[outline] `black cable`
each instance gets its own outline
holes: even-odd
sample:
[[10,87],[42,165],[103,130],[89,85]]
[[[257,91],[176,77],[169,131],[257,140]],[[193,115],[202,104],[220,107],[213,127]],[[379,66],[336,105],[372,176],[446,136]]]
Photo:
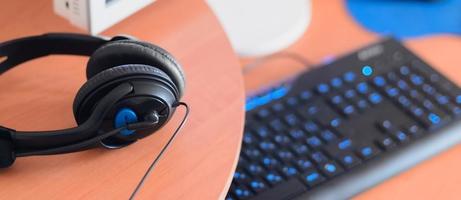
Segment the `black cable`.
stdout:
[[313,66],[313,63],[308,60],[299,54],[291,52],[279,52],[274,54],[273,54],[255,59],[255,60],[248,64],[243,67],[243,74],[246,74],[262,64],[267,61],[270,60],[277,58],[284,58],[282,57],[290,58],[300,63],[304,66],[309,69]]
[[189,115],[189,111],[190,111],[189,107],[186,103],[182,102],[180,102],[176,105],[176,107],[180,105],[184,106],[186,110],[186,112],[183,119],[168,141],[157,156],[150,165],[134,190],[129,198],[129,200],[133,200],[141,188],[145,181],[149,176],[152,171],[159,160],[163,155],[166,150],[170,145],[175,138],[177,134],[183,127]]

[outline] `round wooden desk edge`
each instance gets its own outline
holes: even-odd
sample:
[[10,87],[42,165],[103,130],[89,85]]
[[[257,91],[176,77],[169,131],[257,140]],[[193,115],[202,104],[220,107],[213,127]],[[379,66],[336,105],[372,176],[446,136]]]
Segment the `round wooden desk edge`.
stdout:
[[[162,0],[151,5],[106,31],[103,35],[130,34],[141,39],[160,45],[175,55],[185,69],[187,78],[186,94],[183,100],[190,104],[191,114],[189,121],[146,182],[138,197],[142,199],[215,199],[224,197],[230,184],[231,177],[236,165],[241,143],[244,115],[244,92],[239,62],[217,20],[203,1]],[[20,158],[11,169],[0,171],[1,199],[108,199],[126,199],[129,195],[150,163],[170,136],[177,125],[184,112],[179,108],[176,114],[167,126],[157,133],[126,148],[110,152],[100,149],[64,155],[40,157]],[[0,115],[0,122],[4,125],[23,130],[41,130],[65,128],[76,125],[72,116],[71,105],[75,94],[84,81],[86,58],[63,56],[55,56],[29,62],[18,68],[13,69],[0,78],[1,100],[0,113],[9,113]],[[37,1],[9,1],[4,3],[0,12],[0,40],[4,40],[47,32],[81,32],[64,19],[53,14],[51,1],[39,0]],[[29,90],[37,84],[37,90]]]

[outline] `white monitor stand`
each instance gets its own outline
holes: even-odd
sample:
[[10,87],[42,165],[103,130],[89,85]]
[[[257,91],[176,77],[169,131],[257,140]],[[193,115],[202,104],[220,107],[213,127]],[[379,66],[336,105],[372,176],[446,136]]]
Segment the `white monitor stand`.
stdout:
[[206,0],[220,21],[229,38],[232,45],[236,52],[242,56],[258,56],[270,54],[281,50],[287,47],[301,37],[307,28],[309,24],[311,16],[311,4],[310,0]]

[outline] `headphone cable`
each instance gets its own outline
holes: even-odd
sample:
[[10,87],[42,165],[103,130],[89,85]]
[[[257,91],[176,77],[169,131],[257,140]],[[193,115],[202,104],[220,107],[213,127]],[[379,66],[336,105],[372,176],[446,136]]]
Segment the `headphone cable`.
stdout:
[[171,144],[176,137],[179,132],[183,127],[189,116],[190,109],[187,103],[181,102],[180,102],[175,105],[175,107],[177,107],[181,105],[185,107],[186,111],[184,117],[177,128],[172,135],[168,141],[161,150],[160,152],[150,165],[146,171],[136,187],[129,198],[129,200],[133,200],[139,191],[142,187],[144,183],[149,176],[160,159],[162,157],[166,150]]

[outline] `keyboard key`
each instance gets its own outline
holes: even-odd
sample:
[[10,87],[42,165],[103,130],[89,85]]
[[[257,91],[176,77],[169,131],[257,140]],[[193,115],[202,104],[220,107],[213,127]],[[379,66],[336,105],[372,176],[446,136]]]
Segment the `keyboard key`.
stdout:
[[398,89],[394,87],[389,86],[388,88],[387,86],[385,90],[387,95],[392,98],[393,97],[397,97],[395,96],[399,95],[400,92],[399,89]]
[[330,86],[327,84],[321,83],[323,84],[319,84],[316,89],[318,93],[323,94],[325,94],[329,92],[330,90]]
[[356,88],[358,92],[358,93],[363,94],[367,94],[369,90],[368,84],[366,82],[363,82],[359,83],[356,87]]
[[373,79],[373,83],[378,87],[384,87],[386,84],[386,80],[381,76],[377,76]]
[[263,174],[264,173],[264,169],[260,165],[256,164],[252,163],[254,164],[249,164],[247,167],[248,172],[252,175],[254,176]]
[[368,97],[369,101],[374,104],[378,104],[382,102],[382,97],[379,93],[375,92],[371,93]]
[[309,187],[311,187],[315,186],[325,181],[325,178],[318,172],[314,170],[308,172],[304,174],[303,173],[304,181]]
[[283,179],[281,175],[274,171],[271,171],[270,173],[269,171],[265,177],[265,180],[270,184],[273,186],[283,181]]
[[240,182],[238,183],[243,183],[248,182],[249,178],[248,174],[245,172],[241,170],[237,170],[234,174],[233,176],[233,180],[236,181]]
[[296,167],[292,166],[286,166],[282,167],[282,170],[281,170],[283,174],[287,177],[289,177],[297,175],[299,172]]
[[413,75],[410,75],[410,80],[414,85],[418,86],[423,84],[424,82],[424,81],[423,77],[420,76],[415,74],[411,74]]
[[328,143],[333,141],[337,139],[337,136],[331,131],[327,129],[328,130],[323,130],[320,134],[321,138],[326,142]]
[[322,145],[322,141],[316,136],[310,136],[312,137],[308,137],[306,140],[306,142],[310,147],[315,148],[320,147]]
[[345,81],[350,83],[355,82],[357,76],[356,75],[354,72],[346,72],[343,76],[343,78]]
[[299,119],[295,114],[291,113],[286,115],[285,114],[284,119],[285,121],[288,125],[293,126],[297,125],[298,124],[300,120]]
[[274,169],[279,167],[280,166],[280,162],[276,159],[270,156],[264,156],[262,159],[262,165],[267,169]]
[[388,137],[384,137],[386,138],[383,138],[377,141],[379,146],[384,150],[388,150],[392,149],[397,146],[396,145],[392,139],[393,138]]
[[300,129],[293,129],[289,131],[289,135],[295,140],[302,140],[306,135],[304,131]]
[[294,157],[293,153],[287,150],[281,150],[277,152],[278,157],[283,161],[286,162],[290,162]]
[[307,121],[309,122],[304,123],[304,129],[310,133],[315,133],[319,131],[319,127],[316,123],[312,121]]
[[246,156],[250,159],[257,159],[261,156],[261,152],[258,149],[254,148],[245,148],[243,151]]
[[235,186],[237,187],[231,188],[231,190],[233,195],[238,198],[241,199],[249,198],[249,197],[253,196],[253,192],[250,191],[250,190],[243,186]]
[[243,144],[248,145],[252,145],[252,144],[256,143],[256,139],[251,132],[247,131],[246,131],[243,136]]
[[418,125],[414,124],[409,126],[408,126],[407,130],[409,134],[413,137],[418,137],[422,135],[423,133],[423,131]]
[[345,168],[350,169],[360,164],[361,163],[359,158],[357,158],[354,154],[350,153],[344,153],[346,154],[341,154],[338,159],[339,161]]
[[355,107],[352,105],[345,105],[342,109],[342,113],[346,116],[350,116],[356,114],[357,114]]
[[273,104],[271,108],[272,108],[272,110],[276,113],[283,112],[281,111],[285,110],[285,106],[281,103],[276,103],[274,104]]
[[405,66],[403,66],[399,68],[399,71],[401,75],[406,76],[410,74],[410,70],[409,67]]
[[257,128],[256,131],[257,135],[261,137],[261,138],[265,138],[269,136],[269,134],[270,134],[268,129],[264,126],[261,126]]
[[343,172],[342,168],[335,163],[333,162],[328,162],[324,164],[323,164],[321,168],[322,172],[328,176],[331,177],[335,176]]
[[286,103],[288,106],[295,107],[297,104],[298,106],[299,101],[296,97],[289,97],[286,99]]
[[336,95],[334,96],[329,100],[333,103],[331,104],[335,104],[337,105],[343,103],[344,101],[343,97],[340,95]]
[[341,88],[343,86],[343,82],[342,79],[341,79],[337,77],[335,78],[333,78],[330,82],[331,85],[336,88]]
[[294,162],[296,162],[296,166],[297,166],[299,170],[303,172],[313,168],[314,167],[310,160],[306,159],[299,159]]
[[259,143],[259,145],[260,149],[264,151],[265,152],[271,152],[275,150],[276,148],[276,146],[273,142],[269,141],[265,140],[267,141],[263,141]]
[[397,82],[397,86],[400,90],[405,91],[409,90],[410,88],[409,84],[405,81],[403,80],[398,80]]
[[370,146],[365,146],[358,149],[358,153],[362,159],[369,159],[375,156],[379,153],[379,150],[377,149],[373,146],[369,145]]
[[250,181],[249,185],[251,189],[257,193],[258,193],[266,189],[267,188],[266,184],[262,181],[258,179],[255,180],[251,181]]
[[324,163],[328,161],[328,158],[321,152],[315,152],[310,155],[312,159],[313,160],[318,164]]
[[306,101],[310,100],[313,96],[311,92],[306,90],[307,91],[303,91],[299,94],[299,98],[303,101],[305,102]]
[[285,128],[285,127],[281,121],[282,120],[276,119],[275,119],[271,121],[270,120],[269,124],[272,129],[277,132],[282,132]]
[[409,139],[406,133],[402,131],[397,131],[392,134],[395,139],[401,143],[404,143],[408,141]]
[[264,108],[262,109],[260,109],[257,113],[258,118],[263,120],[270,116],[271,114],[269,110]]
[[306,144],[301,144],[297,143],[299,144],[295,144],[291,146],[291,148],[296,154],[300,156],[305,155],[307,155],[309,153],[309,149]]
[[341,150],[349,149],[352,145],[352,140],[348,139],[343,139],[345,140],[340,141],[337,146],[339,146],[337,147]]
[[283,134],[278,134],[274,136],[274,140],[278,145],[283,147],[286,146],[290,145],[292,142],[291,140],[287,135]]
[[355,90],[350,89],[348,90],[344,93],[344,96],[349,99],[353,99],[358,96],[357,95],[357,94]]

